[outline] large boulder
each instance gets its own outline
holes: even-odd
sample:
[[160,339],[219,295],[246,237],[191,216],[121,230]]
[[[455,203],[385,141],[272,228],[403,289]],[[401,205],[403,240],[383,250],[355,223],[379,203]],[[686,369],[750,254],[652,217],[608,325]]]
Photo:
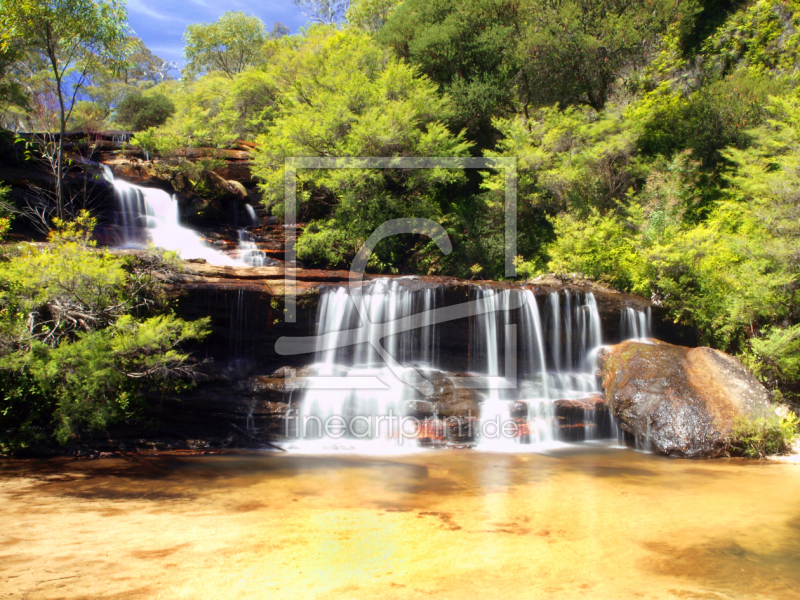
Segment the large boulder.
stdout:
[[655,341],[645,342],[632,340],[601,350],[598,359],[598,372],[609,409],[618,420],[622,429],[635,438],[637,446],[648,448],[665,455],[692,458],[708,458],[723,455],[726,446],[725,439],[731,432],[737,418],[763,413],[769,400],[769,393],[737,359],[720,351],[705,347],[689,348]]

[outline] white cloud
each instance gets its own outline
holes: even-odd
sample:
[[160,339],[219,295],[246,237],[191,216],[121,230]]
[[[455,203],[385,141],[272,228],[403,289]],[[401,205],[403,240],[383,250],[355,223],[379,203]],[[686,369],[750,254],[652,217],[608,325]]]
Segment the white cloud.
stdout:
[[159,21],[177,21],[186,22],[186,20],[172,15],[169,15],[159,12],[148,6],[141,0],[128,0],[127,5],[129,12],[137,13]]

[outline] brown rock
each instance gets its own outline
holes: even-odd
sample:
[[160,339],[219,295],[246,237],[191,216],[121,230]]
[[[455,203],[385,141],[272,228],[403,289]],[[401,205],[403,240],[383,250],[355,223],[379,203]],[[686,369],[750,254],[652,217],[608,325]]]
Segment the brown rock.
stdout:
[[585,398],[575,399],[559,399],[554,402],[557,408],[561,408],[569,410],[603,410],[606,408],[603,396],[599,394],[593,394]]
[[456,383],[445,372],[431,371],[425,375],[432,385],[434,390],[432,396],[427,399],[435,404],[436,414],[445,419],[449,417],[466,418],[480,416],[480,403],[481,397],[477,390],[464,388]]
[[768,392],[736,358],[710,348],[690,348],[663,343],[649,343],[630,340],[601,351],[598,360],[598,372],[609,408],[623,429],[635,437],[638,444],[665,455],[692,458],[717,457],[725,452],[725,439],[731,432],[736,419],[765,410],[770,398]]
[[250,157],[250,152],[246,150],[239,150],[212,148],[188,148],[185,152],[185,157],[189,159],[197,159],[207,157],[219,158],[229,160],[248,160]]

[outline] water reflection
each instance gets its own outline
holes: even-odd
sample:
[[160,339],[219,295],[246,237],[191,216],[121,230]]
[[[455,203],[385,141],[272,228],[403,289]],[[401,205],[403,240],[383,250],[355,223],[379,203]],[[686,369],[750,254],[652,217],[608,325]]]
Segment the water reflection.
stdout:
[[[787,465],[764,465],[742,461],[679,461],[600,446],[579,446],[538,454],[441,451],[394,457],[235,454],[204,457],[158,457],[95,461],[7,461],[0,464],[0,592],[30,590],[29,597],[117,597],[314,598],[398,598],[426,596],[457,597],[472,595],[509,598],[795,598],[800,580],[800,553],[795,542],[800,531],[800,469]],[[58,576],[71,577],[64,589],[47,580]],[[134,583],[147,579],[146,589]]]

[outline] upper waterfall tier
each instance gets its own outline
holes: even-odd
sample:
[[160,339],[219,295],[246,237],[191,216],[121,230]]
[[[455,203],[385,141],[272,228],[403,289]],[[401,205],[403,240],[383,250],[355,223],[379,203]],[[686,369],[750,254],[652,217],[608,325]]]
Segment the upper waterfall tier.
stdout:
[[141,247],[150,242],[156,246],[164,249],[178,252],[183,259],[203,259],[212,264],[234,266],[243,264],[211,248],[192,230],[180,224],[178,204],[172,196],[161,189],[144,187],[114,178],[110,169],[102,164],[106,179],[113,184],[118,207],[116,223],[121,233],[121,243],[123,247]]

